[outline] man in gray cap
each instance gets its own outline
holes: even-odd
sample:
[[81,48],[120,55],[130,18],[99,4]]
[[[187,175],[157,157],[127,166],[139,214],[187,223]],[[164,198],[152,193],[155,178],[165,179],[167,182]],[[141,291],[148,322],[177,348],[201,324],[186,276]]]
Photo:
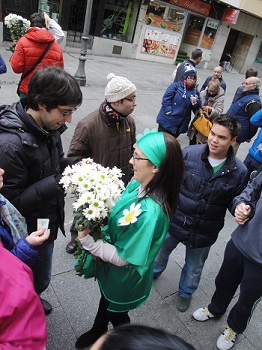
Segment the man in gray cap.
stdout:
[[[103,166],[112,168],[114,166],[120,168],[124,174],[122,179],[126,185],[132,177],[132,170],[130,166],[129,161],[133,153],[133,146],[135,142],[136,129],[133,117],[130,115],[134,110],[136,106],[136,86],[125,77],[117,76],[111,73],[106,77],[109,81],[105,90],[105,100],[98,109],[85,117],[77,124],[68,152],[68,157],[72,157],[85,158],[89,157]],[[77,233],[74,228],[74,221],[71,228],[71,240],[66,247],[66,251],[71,254],[75,252],[77,245],[75,240]]]

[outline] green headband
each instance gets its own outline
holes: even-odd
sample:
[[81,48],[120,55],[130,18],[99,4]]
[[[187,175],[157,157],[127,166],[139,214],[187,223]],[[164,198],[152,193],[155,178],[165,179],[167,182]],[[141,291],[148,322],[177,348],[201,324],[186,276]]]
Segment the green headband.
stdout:
[[149,133],[140,139],[137,143],[137,145],[140,149],[147,157],[153,164],[159,168],[165,156],[166,152],[166,146],[163,133],[161,132],[152,132],[154,133]]

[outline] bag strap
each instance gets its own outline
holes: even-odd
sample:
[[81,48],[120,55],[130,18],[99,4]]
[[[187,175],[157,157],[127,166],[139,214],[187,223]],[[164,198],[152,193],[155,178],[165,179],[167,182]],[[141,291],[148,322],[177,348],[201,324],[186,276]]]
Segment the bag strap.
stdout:
[[38,66],[43,59],[49,49],[53,43],[54,42],[49,42],[46,47],[37,61],[25,74],[21,76],[19,84],[20,85],[22,81],[23,80]]

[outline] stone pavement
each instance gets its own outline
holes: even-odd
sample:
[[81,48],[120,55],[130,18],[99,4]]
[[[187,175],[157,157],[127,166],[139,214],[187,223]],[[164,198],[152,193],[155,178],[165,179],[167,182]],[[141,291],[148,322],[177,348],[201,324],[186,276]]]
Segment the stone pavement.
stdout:
[[[197,350],[205,350],[216,349],[216,340],[226,322],[226,316],[216,322],[212,320],[204,324],[193,320],[192,313],[196,308],[207,305],[214,291],[214,280],[222,261],[224,249],[232,231],[237,226],[231,215],[227,213],[225,225],[219,236],[218,240],[211,249],[209,257],[204,268],[200,285],[193,297],[191,305],[187,312],[181,313],[177,311],[174,302],[176,298],[179,278],[184,259],[184,248],[181,244],[172,254],[167,269],[153,284],[152,292],[146,303],[140,308],[130,312],[131,321],[165,329],[182,337],[193,344]],[[53,304],[53,312],[47,317],[48,337],[47,350],[69,350],[74,349],[74,343],[80,335],[91,327],[96,313],[99,299],[99,290],[97,284],[94,280],[85,280],[75,275],[73,268],[75,258],[65,252],[66,245],[70,238],[69,230],[72,220],[72,197],[66,196],[66,224],[67,238],[60,234],[55,244],[52,279],[49,287],[42,295]],[[82,106],[74,113],[72,122],[63,136],[63,143],[66,152],[77,122],[83,117],[98,107],[104,96],[104,90],[107,83],[106,77],[110,72],[127,77],[137,86],[137,107],[133,114],[137,125],[137,133],[141,133],[147,127],[152,128],[157,126],[155,120],[160,107],[163,94],[170,82],[171,75],[175,67],[171,65],[113,57],[106,57],[88,56],[85,67],[87,79],[87,85],[82,90],[84,98]],[[261,316],[262,306],[260,302],[257,307],[245,333],[238,338],[235,348],[239,350],[257,350],[262,349],[262,321]],[[13,73],[8,61],[11,53],[2,48],[0,52],[8,66],[8,73],[1,76],[2,86],[0,93],[1,103],[10,103],[17,100],[16,90],[19,76]],[[224,79],[227,84],[227,90],[225,104],[225,111],[228,109],[236,89],[245,78],[233,70],[231,73],[224,73]],[[65,69],[74,75],[78,66],[79,53],[64,53]],[[207,76],[212,74],[211,70],[198,69],[198,75],[201,86]],[[238,157],[243,161],[250,146],[246,143],[239,148]],[[182,147],[188,144],[187,136],[181,135],[178,139]]]

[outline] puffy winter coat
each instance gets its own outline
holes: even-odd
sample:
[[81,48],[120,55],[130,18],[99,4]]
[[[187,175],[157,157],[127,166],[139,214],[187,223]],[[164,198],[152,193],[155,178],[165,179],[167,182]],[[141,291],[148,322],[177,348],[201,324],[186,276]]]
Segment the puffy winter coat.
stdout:
[[61,130],[54,130],[49,132],[39,127],[32,117],[26,113],[25,99],[9,106],[2,106],[0,113],[0,148],[1,152],[0,163],[0,168],[5,169],[4,184],[1,192],[20,212],[26,219],[29,233],[37,230],[37,218],[50,218],[50,240],[56,239],[57,233],[59,227],[64,232],[63,224],[64,220],[64,192],[59,182],[62,172],[67,165],[71,165],[77,160],[74,158],[64,158],[60,134]]
[[[260,129],[260,130],[250,149],[249,148],[249,153],[253,158],[262,163],[262,155],[261,151],[257,149],[257,146],[262,143],[262,129]],[[262,111],[261,109],[253,115],[250,120],[251,124],[252,124],[258,127],[262,128]]]
[[45,49],[48,43],[52,42],[51,46],[48,50],[41,62],[37,66],[26,78],[22,80],[20,87],[20,91],[27,94],[28,90],[28,85],[31,78],[35,71],[48,66],[57,66],[63,68],[64,66],[63,55],[61,47],[55,41],[55,39],[49,31],[45,28],[31,27],[23,37],[19,39],[16,45],[15,50],[10,60],[10,63],[14,72],[17,73],[22,73],[22,76],[35,64]]
[[120,123],[110,122],[103,110],[101,105],[99,109],[93,112],[81,120],[77,125],[69,148],[68,155],[70,157],[86,158],[90,157],[94,159],[94,161],[106,167],[111,167],[115,166],[121,169],[125,175],[122,177],[125,184],[130,180],[132,173],[129,161],[133,152],[133,146],[136,142],[135,138],[136,130],[134,119],[130,115],[125,118],[121,118]]
[[248,113],[247,109],[250,104],[254,104],[257,107],[255,112],[254,113],[260,109],[261,107],[261,101],[259,95],[259,91],[258,89],[254,89],[242,93],[240,97],[233,103],[231,105],[227,113],[234,115],[239,121],[241,124],[241,129],[238,135],[237,140],[238,143],[242,143],[253,137],[255,135],[252,135],[250,127],[250,117]]
[[[162,106],[158,114],[157,119],[157,123],[165,129],[169,131],[173,134],[179,134],[187,132],[188,127],[191,117],[191,110],[196,111],[201,105],[200,97],[198,90],[194,87],[189,89],[184,87],[184,83],[180,81],[171,84],[167,89],[163,97],[162,102]],[[197,101],[195,105],[192,105],[190,98],[192,95],[196,97]]]
[[183,181],[180,192],[179,204],[176,213],[171,221],[170,233],[182,242],[189,241],[191,246],[195,248],[210,246],[215,242],[221,229],[223,228],[226,211],[232,204],[232,200],[244,189],[247,182],[247,170],[244,164],[234,156],[233,147],[229,147],[228,156],[224,165],[214,175],[213,170],[208,160],[209,150],[207,143],[204,145],[195,145],[187,147],[183,150],[184,164],[185,164]]

